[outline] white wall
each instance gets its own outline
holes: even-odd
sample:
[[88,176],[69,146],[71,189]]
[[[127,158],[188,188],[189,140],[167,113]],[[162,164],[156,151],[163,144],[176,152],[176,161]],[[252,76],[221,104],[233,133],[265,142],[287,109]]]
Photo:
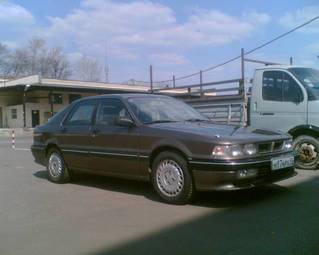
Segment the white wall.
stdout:
[[[48,98],[44,98],[49,94],[46,92],[41,92],[41,94],[35,96],[43,96],[38,101],[38,103],[26,103],[26,127],[32,127],[32,110],[39,110],[40,118],[40,124],[46,123],[51,112],[51,107]],[[3,106],[3,120],[5,123],[5,127],[12,128],[23,128],[23,105],[15,105],[13,106]],[[53,104],[53,110],[55,113],[62,109],[69,104],[69,94],[79,94],[83,97],[91,96],[97,94],[80,93],[52,92],[58,94],[62,94],[63,100],[63,104]],[[11,109],[17,109],[17,119],[12,119],[11,113]],[[30,97],[36,95],[29,95]]]
[[[7,127],[12,128],[19,128],[23,127],[23,109],[22,105],[17,105],[15,106],[7,106],[5,112],[5,117],[7,121]],[[17,111],[17,119],[12,119],[11,111],[12,109],[16,109]]]

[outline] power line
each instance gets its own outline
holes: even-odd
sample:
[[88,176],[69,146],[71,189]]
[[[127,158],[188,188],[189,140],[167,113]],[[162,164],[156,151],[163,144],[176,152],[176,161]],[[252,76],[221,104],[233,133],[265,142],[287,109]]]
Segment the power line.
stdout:
[[[305,26],[319,19],[319,15],[315,17],[300,25],[270,40],[244,53],[246,54],[243,55],[247,55],[267,46],[272,43],[288,35]],[[232,58],[219,64],[210,67],[203,70],[201,71],[203,72],[207,72],[230,63],[237,60],[241,58],[241,54],[237,56]],[[200,74],[200,71],[187,75],[179,77],[175,77],[175,81],[177,80],[181,80],[189,78]],[[167,79],[169,80],[155,81],[153,82],[155,83],[160,83],[171,82],[174,80],[172,79]],[[150,82],[142,81],[138,82],[148,83]]]

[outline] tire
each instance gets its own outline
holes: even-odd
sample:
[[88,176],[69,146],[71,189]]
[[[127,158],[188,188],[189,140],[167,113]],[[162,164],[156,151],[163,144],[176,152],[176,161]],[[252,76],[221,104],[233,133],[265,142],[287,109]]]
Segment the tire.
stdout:
[[161,198],[164,202],[172,204],[187,204],[194,195],[194,186],[192,177],[188,169],[187,162],[183,157],[178,154],[174,152],[167,151],[159,154],[155,159],[152,165],[151,178],[153,186],[156,192]]
[[302,135],[297,137],[294,141],[294,149],[298,156],[298,157],[295,164],[297,168],[298,168],[309,170],[316,170],[319,162],[319,141],[315,138],[311,136],[306,135]]
[[47,168],[48,180],[55,183],[66,183],[70,181],[70,173],[66,165],[62,155],[60,151],[54,148],[49,150],[47,158]]

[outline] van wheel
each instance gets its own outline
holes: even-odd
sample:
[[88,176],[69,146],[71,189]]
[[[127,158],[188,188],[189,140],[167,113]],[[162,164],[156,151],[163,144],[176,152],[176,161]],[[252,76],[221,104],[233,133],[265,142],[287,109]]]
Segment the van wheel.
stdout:
[[305,135],[301,135],[294,140],[294,149],[298,156],[297,160],[296,161],[296,167],[299,168],[308,170],[312,170],[317,169],[317,167],[319,160],[319,142],[316,138],[309,136]]
[[152,165],[152,169],[151,176],[153,186],[155,190],[158,194],[165,202],[173,204],[185,204],[191,199],[194,194],[194,187],[192,177],[188,169],[186,160],[183,157],[176,153],[167,151],[159,154],[155,159]]
[[47,166],[48,178],[51,182],[58,183],[65,183],[70,181],[70,173],[59,150],[55,149],[51,149],[48,154],[47,162]]

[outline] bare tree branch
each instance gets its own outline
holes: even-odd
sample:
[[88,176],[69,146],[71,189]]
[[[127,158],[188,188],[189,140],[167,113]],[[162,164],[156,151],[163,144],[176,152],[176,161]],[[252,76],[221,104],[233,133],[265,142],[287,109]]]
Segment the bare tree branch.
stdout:
[[75,75],[78,79],[86,81],[101,81],[101,78],[102,68],[97,60],[91,59],[86,56],[83,56],[76,64],[76,71]]

